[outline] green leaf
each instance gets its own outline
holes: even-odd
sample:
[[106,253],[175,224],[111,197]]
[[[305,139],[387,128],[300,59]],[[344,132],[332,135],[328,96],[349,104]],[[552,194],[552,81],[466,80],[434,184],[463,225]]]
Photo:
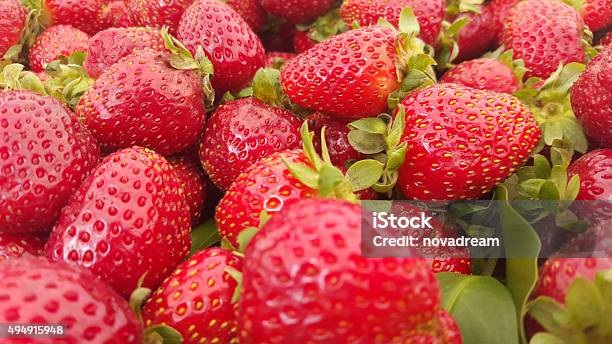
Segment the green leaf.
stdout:
[[388,148],[393,148],[398,145],[405,130],[405,109],[403,105],[399,105],[398,110],[394,118],[392,126],[387,138],[387,144],[386,142]]
[[558,121],[548,121],[543,124],[543,138],[546,145],[552,145],[555,140],[559,140],[563,138],[563,129]]
[[[538,199],[543,200],[552,201],[556,201],[560,199],[560,190],[559,190],[557,185],[551,180],[546,180],[542,185],[540,191]],[[551,204],[556,203],[558,202],[543,202],[546,204]]]
[[288,163],[287,161],[283,160],[286,166],[292,174],[295,177],[299,180],[305,185],[313,189],[318,189],[319,178],[319,174],[314,170],[310,167],[304,164],[296,163]]
[[547,179],[551,176],[550,175],[551,166],[547,158],[539,154],[538,154],[534,156],[534,167],[535,177],[541,179]]
[[384,164],[378,161],[370,159],[362,160],[355,163],[348,169],[346,175],[351,185],[353,192],[367,189],[374,185],[382,176],[384,169]]
[[385,135],[387,132],[387,126],[385,122],[378,118],[368,117],[370,118],[365,118],[349,123],[348,125],[350,129],[363,131],[368,133],[375,134]]
[[[183,343],[183,338],[180,332],[173,328],[167,325],[156,325],[147,328],[144,333],[145,337],[144,343],[151,343],[176,344]],[[156,338],[151,340],[151,337]]]
[[535,319],[543,328],[550,332],[557,333],[562,333],[567,330],[568,320],[566,311],[560,303],[549,297],[545,296],[541,296],[528,303],[527,308],[529,315]]
[[383,152],[387,148],[387,144],[383,135],[376,134],[372,134],[364,131],[356,130],[351,130],[348,134],[349,142],[354,149],[361,153],[366,154],[375,154]]
[[460,328],[464,344],[516,344],[518,340],[518,334],[516,313],[512,298],[508,290],[498,281],[492,277],[463,275],[455,273],[440,273],[436,275],[442,292],[442,305],[453,317]]
[[404,142],[397,148],[391,151],[389,154],[387,162],[387,170],[397,170],[400,166],[404,164],[406,156],[407,150],[407,144],[408,143]]
[[329,197],[335,195],[336,187],[340,184],[345,181],[344,175],[342,173],[339,169],[331,165],[326,164],[321,167],[319,171],[318,185],[317,188],[319,190],[319,194],[324,197]]
[[584,330],[597,325],[604,316],[604,301],[599,291],[594,284],[582,278],[576,278],[571,284],[567,292],[566,299],[566,305],[572,324],[578,328]]
[[536,333],[531,339],[529,343],[530,344],[567,344],[566,341],[552,334],[548,333],[540,332],[541,333]]
[[216,225],[214,218],[212,218],[200,225],[192,229],[191,234],[192,243],[190,256],[199,251],[210,247],[220,242],[221,238]]
[[411,34],[418,34],[420,30],[420,27],[417,19],[413,11],[410,7],[405,7],[400,14],[399,23],[398,27],[400,32]]
[[267,104],[271,105],[280,104],[282,101],[283,95],[280,84],[280,71],[272,68],[262,68],[257,71],[253,79],[253,95],[260,100]]
[[245,252],[248,245],[252,239],[258,231],[258,228],[254,227],[248,227],[240,232],[237,238],[238,246],[239,247],[239,251],[244,253]]

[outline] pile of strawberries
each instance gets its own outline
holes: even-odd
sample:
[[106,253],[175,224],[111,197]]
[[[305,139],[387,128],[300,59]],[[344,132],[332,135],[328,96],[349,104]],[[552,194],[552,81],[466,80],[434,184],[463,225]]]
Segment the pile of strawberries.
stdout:
[[[476,200],[576,201],[577,207],[550,210],[546,219],[515,210],[529,227],[548,222],[574,236],[574,225],[585,220],[595,225],[572,241],[572,250],[586,242],[609,242],[612,189],[612,30],[612,3],[608,0],[121,0],[0,0],[0,324],[63,324],[67,331],[53,342],[80,343],[472,343],[474,325],[449,306],[441,274],[491,278],[513,290],[501,260],[478,261],[437,252],[427,258],[366,258],[362,255],[361,200],[471,201]],[[515,300],[517,341],[537,343],[612,343],[612,258],[588,258],[551,257],[541,266],[539,281],[525,284],[528,307]],[[3,338],[0,343],[46,343],[45,339]],[[583,201],[602,201],[595,210]]]

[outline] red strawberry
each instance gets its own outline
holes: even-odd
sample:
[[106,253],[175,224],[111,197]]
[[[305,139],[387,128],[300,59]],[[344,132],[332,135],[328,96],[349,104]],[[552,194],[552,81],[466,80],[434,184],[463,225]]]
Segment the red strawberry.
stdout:
[[513,7],[506,19],[503,37],[505,48],[513,50],[515,58],[524,60],[525,66],[528,70],[526,77],[536,76],[543,78],[547,78],[558,68],[560,63],[567,64],[571,62],[583,62],[585,55],[582,45],[582,31],[584,23],[577,11],[570,6],[556,0],[525,0]]
[[492,43],[493,43],[493,47],[497,47],[503,44],[503,35],[504,27],[506,22],[506,18],[509,14],[511,9],[521,0],[491,0],[488,5],[488,7],[492,17],[491,22],[491,26],[490,30],[495,33],[495,38]]
[[428,44],[435,45],[440,31],[442,22],[444,18],[446,8],[444,0],[380,0],[376,1],[370,0],[344,0],[341,6],[341,15],[347,25],[351,25],[356,22],[363,26],[374,25],[378,23],[379,19],[384,18],[392,24],[397,27],[401,10],[407,7],[412,8],[417,18],[420,25],[420,38]]
[[0,61],[11,47],[19,43],[23,29],[25,25],[26,17],[28,13],[26,9],[19,0],[0,0]]
[[315,47],[299,55],[285,66],[281,75],[281,83],[286,96],[299,105],[313,110],[349,118],[358,118],[377,115],[387,109],[387,97],[399,87],[395,63],[398,58],[395,43],[397,34],[395,30],[380,26],[371,26],[344,33],[326,40]]
[[276,25],[272,25],[264,31],[259,34],[266,51],[273,51],[292,52],[294,51],[293,42],[295,34],[298,31],[295,25],[287,22],[276,23]]
[[207,189],[209,181],[205,177],[200,164],[190,160],[185,157],[180,156],[170,158],[169,161],[173,168],[181,184],[184,194],[186,202],[189,207],[191,216],[191,223],[195,225],[200,222],[206,199]]
[[612,30],[605,35],[605,36],[600,39],[600,44],[603,46],[611,46],[612,44]]
[[0,91],[0,135],[3,139],[0,144],[0,230],[11,232],[27,232],[44,230],[52,226],[59,215],[61,209],[88,174],[97,165],[99,158],[99,150],[94,140],[87,130],[77,122],[77,118],[56,99],[39,95],[28,91]]
[[119,344],[142,343],[142,327],[129,307],[128,303],[103,282],[84,269],[70,266],[64,263],[52,263],[41,258],[25,257],[0,264],[0,319],[2,323],[20,324],[63,325],[63,334],[57,339],[4,339],[4,343],[62,342],[69,343],[98,343]]
[[602,149],[592,151],[581,157],[571,164],[568,169],[568,175],[570,178],[576,175],[580,177],[580,191],[576,198],[577,202],[573,203],[576,210],[583,219],[593,223],[603,219],[610,219],[610,214],[612,210],[610,203],[612,200],[612,149]]
[[78,115],[98,140],[105,152],[137,145],[144,146],[164,155],[170,155],[179,152],[194,143],[205,122],[204,94],[200,78],[196,72],[189,70],[177,70],[167,64],[169,54],[148,49],[136,51],[113,65],[96,80],[93,85],[82,97],[76,109]]
[[42,256],[45,243],[47,239],[47,235],[40,233],[21,233],[17,234],[2,232],[0,232],[0,263],[1,263],[9,259],[20,257],[25,255]]
[[226,190],[239,175],[255,162],[275,152],[301,147],[299,136],[300,120],[289,111],[279,108],[269,106],[255,98],[246,98],[226,103],[219,107],[211,116],[207,123],[200,147],[200,156],[202,165],[213,182],[222,190]]
[[57,59],[61,56],[69,56],[73,53],[78,51],[87,52],[89,43],[89,36],[82,31],[68,25],[57,25],[51,27],[38,36],[34,44],[29,51],[29,65],[31,70],[35,72],[42,72],[47,64]]
[[457,57],[458,62],[472,59],[482,56],[489,48],[495,38],[495,31],[491,29],[494,20],[492,11],[489,6],[483,5],[481,8],[481,13],[470,12],[460,17],[467,17],[470,21],[459,31],[458,38],[459,54]]
[[150,150],[136,147],[122,150],[107,156],[81,186],[64,209],[45,248],[46,257],[55,261],[63,261],[86,267],[98,275],[122,295],[127,296],[137,287],[138,280],[146,273],[143,286],[155,289],[187,255],[190,249],[190,227],[189,210],[181,191],[181,185],[170,165],[164,158]]
[[452,84],[439,84],[410,94],[402,103],[406,111],[406,125],[402,141],[407,143],[406,161],[399,171],[399,187],[408,198],[423,200],[444,200],[477,199],[483,194],[487,193],[513,173],[517,167],[525,163],[538,143],[541,135],[540,130],[530,111],[513,96],[484,90],[479,90]]
[[321,130],[325,127],[325,136],[327,145],[332,163],[345,171],[351,163],[364,159],[364,155],[356,151],[351,145],[348,138],[348,134],[350,130],[348,126],[350,120],[336,119],[321,113],[316,113],[308,118],[315,135],[313,142],[318,152],[321,153],[320,139]]
[[118,28],[123,27],[131,27],[135,25],[131,18],[129,10],[125,1],[123,0],[112,0],[112,2],[108,5],[106,19],[110,23],[110,27],[114,27]]
[[311,21],[324,14],[330,9],[334,1],[335,0],[259,0],[263,8],[269,13],[292,23],[301,23]]
[[269,52],[267,53],[266,54],[266,59],[265,66],[266,68],[278,66],[280,63],[281,67],[297,55],[287,52]]
[[581,14],[586,24],[592,32],[595,32],[604,29],[612,25],[612,3],[608,0],[579,0],[570,2],[570,4],[573,4]]
[[571,90],[571,98],[572,108],[578,120],[584,129],[585,133],[591,140],[594,144],[603,148],[612,148],[612,46],[608,46],[588,64],[586,69],[574,84]]
[[302,343],[334,343],[359,340],[365,343],[389,343],[393,341],[413,343],[412,339],[428,335],[434,339],[443,337],[439,316],[440,291],[434,276],[425,262],[419,258],[407,259],[392,258],[380,259],[369,259],[361,256],[361,210],[359,206],[345,201],[326,199],[309,199],[287,205],[279,215],[272,217],[248,245],[243,270],[243,288],[239,305],[238,326],[241,343],[284,343],[291,341]]
[[232,8],[249,24],[253,31],[258,32],[265,26],[267,17],[266,18],[266,13],[261,6],[258,0],[227,0],[227,4]]
[[299,54],[304,52],[310,49],[318,43],[309,37],[309,31],[301,31],[297,30],[293,38],[293,47],[295,52]]
[[213,87],[218,94],[223,94],[227,91],[238,91],[249,83],[258,69],[265,65],[265,52],[259,38],[239,14],[226,4],[217,0],[197,0],[186,10],[181,20],[178,32],[179,38],[195,56],[198,47],[202,47],[207,56],[213,63],[215,74],[212,80]]
[[51,25],[70,25],[90,35],[94,34],[109,27],[110,23],[107,17],[108,7],[112,0],[44,0],[44,8],[47,12],[49,19]]
[[153,294],[143,309],[143,316],[146,326],[165,324],[172,327],[182,334],[184,344],[211,343],[235,343],[237,334],[235,314],[235,306],[232,302],[232,297],[237,283],[225,269],[232,268],[238,271],[242,270],[242,260],[230,251],[219,248],[211,248],[199,252],[178,267]]
[[519,86],[512,69],[500,61],[495,59],[487,58],[482,58],[473,60],[462,62],[447,72],[440,80],[440,82],[457,84],[473,88],[511,94],[518,90]]
[[463,342],[462,337],[459,326],[457,324],[450,314],[443,309],[440,309],[439,315],[440,321],[440,326],[443,331],[445,335],[446,341],[449,344],[462,344]]
[[166,50],[160,31],[155,29],[131,27],[132,28],[112,28],[99,32],[90,39],[87,57],[84,65],[89,76],[93,78],[97,78],[114,64],[118,62],[120,59],[129,55],[135,50],[147,48],[162,52]]
[[180,20],[187,7],[193,3],[193,0],[166,0],[162,1],[148,0],[125,0],[133,22],[138,26],[148,27],[160,29],[164,26],[168,26],[171,34],[176,34]]
[[237,237],[240,232],[249,227],[260,227],[260,215],[262,211],[272,214],[277,212],[286,205],[298,199],[316,196],[316,191],[306,186],[291,174],[284,162],[308,164],[306,156],[300,149],[275,153],[255,163],[238,176],[216,208],[215,218],[221,235],[231,243],[234,247],[238,247]]

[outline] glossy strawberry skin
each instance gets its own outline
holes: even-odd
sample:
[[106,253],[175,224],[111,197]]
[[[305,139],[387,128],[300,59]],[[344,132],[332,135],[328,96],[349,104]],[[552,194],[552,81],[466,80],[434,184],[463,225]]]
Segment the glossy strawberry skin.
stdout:
[[181,17],[187,7],[193,3],[193,0],[167,0],[163,1],[147,0],[125,0],[132,20],[137,26],[148,27],[160,29],[164,26],[168,26],[170,34],[176,34]]
[[354,149],[351,145],[348,138],[349,129],[348,125],[351,121],[349,120],[337,119],[321,113],[315,113],[308,118],[311,128],[315,134],[313,141],[315,147],[320,154],[321,150],[321,131],[325,127],[325,136],[328,150],[332,164],[346,171],[351,163],[365,158],[365,156]]
[[605,36],[600,39],[600,44],[603,46],[612,46],[612,31],[609,31]]
[[576,10],[570,6],[555,0],[527,0],[519,3],[511,9],[510,14],[507,16],[503,36],[504,46],[508,49],[513,49],[515,59],[523,59],[528,70],[525,77],[537,76],[545,79],[556,70],[560,63],[567,64],[571,62],[583,62],[585,56],[581,41],[584,22]]
[[399,19],[400,13],[404,8],[408,7],[412,8],[420,26],[420,38],[428,44],[435,46],[445,13],[446,8],[444,0],[344,0],[341,6],[341,15],[344,21],[349,25],[358,22],[362,27],[377,24],[380,18],[384,18],[392,24],[397,27]]
[[27,10],[21,3],[19,0],[2,0],[0,3],[0,59],[4,56],[8,49],[19,42],[21,33],[23,31],[27,14]]
[[84,182],[64,209],[45,248],[45,255],[52,261],[63,261],[88,268],[104,280],[122,295],[127,296],[136,288],[138,280],[147,272],[143,286],[155,289],[187,255],[190,249],[190,217],[188,207],[180,189],[181,185],[170,165],[163,157],[147,149],[136,147],[122,150],[108,156]]
[[445,339],[447,344],[462,344],[463,342],[461,333],[460,329],[458,325],[449,313],[442,308],[439,313],[440,325],[444,334]]
[[506,18],[509,14],[511,9],[521,0],[492,0],[488,3],[488,7],[492,17],[491,22],[491,30],[495,33],[495,37],[492,43],[492,47],[496,48],[503,44],[503,35],[504,27],[506,22]]
[[192,53],[195,54],[200,45],[214,66],[215,74],[212,80],[212,84],[217,94],[221,95],[228,91],[239,91],[249,83],[257,70],[265,65],[265,51],[259,38],[239,14],[226,4],[216,0],[196,0],[184,13],[178,29],[178,37]]
[[293,48],[296,53],[300,54],[314,47],[317,43],[309,37],[309,31],[301,31],[297,30],[293,38]]
[[269,106],[257,99],[252,97],[233,101],[223,104],[212,114],[207,123],[200,147],[200,156],[202,165],[213,182],[222,190],[228,189],[234,180],[245,170],[255,162],[273,153],[289,149],[299,148],[301,144],[299,137],[300,120],[290,112],[286,110]]
[[490,29],[492,28],[494,19],[490,6],[484,5],[481,8],[481,13],[477,13],[471,12],[465,15],[470,21],[459,31],[458,46],[459,44],[459,54],[457,57],[456,61],[465,61],[480,57],[488,50],[495,38],[495,31]]
[[[3,323],[22,324],[29,323],[47,325],[64,324],[64,335],[61,339],[37,341],[39,342],[94,343],[123,344],[142,343],[142,327],[129,307],[127,302],[102,281],[98,280],[93,274],[82,268],[70,266],[64,263],[52,263],[43,258],[23,257],[0,264],[0,319]],[[8,339],[8,343],[18,343],[33,342],[32,339]]]
[[191,222],[194,226],[200,222],[205,204],[209,180],[205,176],[199,163],[182,156],[170,157],[169,161],[181,184],[187,205],[189,206],[191,216]]
[[330,9],[334,1],[335,0],[259,0],[263,8],[269,13],[275,16],[282,18],[291,23],[301,23],[311,21],[324,14]]
[[267,15],[261,6],[258,0],[227,0],[227,4],[232,8],[247,22],[254,32],[258,32],[264,27],[266,23]]
[[581,13],[585,22],[591,31],[594,32],[604,29],[612,25],[612,2],[605,0],[584,0],[583,8]]
[[96,80],[91,88],[84,94],[75,111],[98,140],[104,152],[137,145],[144,146],[166,156],[179,152],[195,142],[204,124],[205,119],[204,94],[199,76],[193,70],[175,70],[167,64],[168,55],[149,49],[136,51],[113,65]]
[[439,84],[410,94],[402,103],[406,111],[406,127],[402,140],[407,142],[406,163],[400,168],[398,185],[407,198],[422,200],[452,200],[477,199],[505,180],[518,167],[526,162],[530,154],[539,142],[541,132],[530,111],[513,96],[451,84]]
[[261,212],[265,210],[270,216],[277,213],[286,205],[299,199],[315,197],[316,191],[307,187],[291,174],[284,162],[308,164],[306,157],[301,150],[292,150],[275,153],[255,163],[240,175],[229,188],[216,208],[215,217],[221,236],[229,241],[234,247],[238,247],[237,238],[242,231],[249,227],[259,227]]
[[[393,338],[403,342],[420,332],[437,332],[440,294],[438,285],[433,274],[425,262],[419,258],[407,259],[392,258],[370,259],[361,257],[361,210],[359,206],[345,201],[328,199],[309,199],[287,205],[280,214],[271,218],[249,244],[243,269],[243,290],[239,306],[238,319],[241,343],[285,343],[289,340],[302,343],[373,342],[388,343]],[[379,300],[385,300],[386,308],[377,307]]]
[[135,26],[135,23],[132,21],[129,10],[125,1],[121,0],[112,0],[110,4],[108,5],[106,19],[110,25],[110,27],[119,28],[125,28]]
[[395,45],[396,30],[379,26],[371,26],[355,30],[352,30],[326,40],[315,47],[299,55],[285,66],[281,74],[281,84],[286,95],[295,103],[306,108],[336,116],[355,119],[379,114],[387,109],[387,98],[399,85],[395,64],[397,53]]
[[[576,175],[580,177],[580,191],[573,206],[576,211],[581,218],[588,221],[592,224],[602,220],[610,220],[610,215],[612,211],[612,206],[609,201],[612,201],[612,149],[598,149],[590,152],[582,156],[571,164],[568,169],[568,176],[572,177]],[[596,230],[594,228],[590,228],[591,232]]]
[[603,148],[612,148],[612,46],[608,46],[601,52],[588,64],[586,69],[572,87],[571,92],[571,97],[572,107],[577,118],[581,124],[586,134],[595,146]]
[[237,283],[225,269],[232,268],[238,271],[242,271],[242,259],[235,255],[231,251],[219,248],[210,248],[197,253],[177,268],[154,293],[144,307],[143,312],[144,325],[166,324],[171,326],[182,334],[185,344],[196,344],[205,342],[232,343],[236,342],[236,332],[235,305],[231,301]]
[[43,250],[47,237],[46,233],[12,233],[0,232],[0,263],[10,259],[21,257],[25,255],[39,256],[43,256]]
[[100,156],[99,149],[91,134],[80,124],[75,116],[56,99],[39,95],[28,91],[0,91],[0,190],[0,230],[7,232],[28,232],[45,230],[51,227],[59,215],[61,209],[88,174],[97,164]]
[[112,0],[44,0],[46,10],[50,17],[52,25],[70,25],[90,35],[94,34],[111,26],[106,15],[108,6]]
[[128,56],[135,50],[149,48],[163,53],[166,49],[159,30],[148,28],[132,27],[130,28],[112,28],[99,32],[90,39],[89,47],[87,57],[84,66],[89,76],[93,78],[97,78],[114,64],[118,62],[121,58]]
[[518,84],[511,68],[497,60],[489,58],[481,58],[460,63],[445,73],[439,82],[446,83],[453,83],[473,88],[511,94],[518,90]]
[[35,42],[29,52],[29,65],[31,70],[35,72],[42,72],[47,64],[55,60],[61,56],[69,56],[73,53],[78,51],[87,52],[89,43],[89,35],[80,30],[68,25],[57,25],[51,27],[38,36]]

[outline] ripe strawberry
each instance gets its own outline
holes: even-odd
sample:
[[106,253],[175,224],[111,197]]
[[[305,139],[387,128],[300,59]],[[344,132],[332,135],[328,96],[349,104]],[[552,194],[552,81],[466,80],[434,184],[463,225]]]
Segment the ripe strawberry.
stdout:
[[440,309],[439,315],[440,321],[440,326],[444,334],[445,340],[446,338],[446,343],[451,344],[462,344],[463,342],[461,333],[460,329],[458,325],[455,321],[450,314],[443,309]]
[[103,150],[108,151],[139,145],[150,148],[163,155],[170,155],[179,152],[194,143],[205,122],[204,94],[200,78],[195,71],[175,69],[167,64],[169,54],[148,49],[136,51],[113,65],[96,80],[93,85],[80,99],[76,112],[100,143]]
[[0,61],[11,47],[19,43],[21,36],[21,34],[24,29],[27,14],[28,14],[26,9],[19,0],[0,0]]
[[51,27],[38,36],[34,44],[29,51],[29,65],[31,70],[35,72],[40,72],[44,71],[46,65],[62,56],[69,56],[73,53],[79,51],[87,52],[89,43],[89,36],[82,31],[68,25],[57,25]]
[[214,67],[215,74],[212,80],[213,87],[218,94],[223,94],[228,91],[239,91],[251,81],[256,71],[265,65],[265,52],[259,38],[239,14],[230,7],[222,2],[215,0],[196,0],[185,12],[181,20],[178,30],[178,37],[195,56],[198,47],[202,47],[207,56],[211,60]]
[[110,27],[119,28],[125,28],[135,26],[135,25],[130,16],[130,13],[126,3],[124,0],[112,0],[112,2],[108,5],[106,19],[109,23]]
[[320,137],[321,131],[325,126],[325,137],[332,164],[346,171],[351,163],[364,159],[366,156],[358,152],[352,147],[348,139],[349,129],[348,125],[350,120],[336,119],[321,113],[315,113],[308,118],[315,135],[313,142],[318,152],[321,153]]
[[43,96],[27,91],[0,91],[0,135],[3,139],[0,146],[0,230],[7,232],[28,232],[44,230],[52,226],[59,215],[61,209],[88,174],[97,165],[99,158],[99,150],[92,136],[62,104],[54,98]]
[[293,38],[293,48],[296,53],[300,54],[310,49],[315,46],[318,42],[312,40],[309,36],[309,31],[301,31],[297,30]]
[[611,46],[612,44],[612,31],[609,31],[605,36],[600,39],[600,45],[605,46]]
[[286,20],[291,23],[301,23],[311,21],[324,14],[330,9],[334,1],[335,0],[260,0],[261,5],[268,13]]
[[509,14],[511,9],[521,0],[491,0],[487,5],[492,16],[491,21],[491,25],[490,30],[495,33],[495,37],[491,45],[495,48],[503,44],[503,35],[504,27],[506,22],[506,18]]
[[182,187],[187,205],[189,205],[191,222],[194,226],[200,222],[206,199],[207,190],[209,181],[205,177],[200,164],[187,158],[182,156],[169,158],[169,161],[173,168]]
[[278,66],[283,66],[289,61],[298,55],[295,55],[295,54],[287,52],[269,52],[267,53],[266,54],[266,58],[265,67],[268,68],[274,68]]
[[406,7],[412,7],[420,25],[420,38],[428,44],[435,45],[443,22],[446,8],[444,0],[384,0],[380,1],[364,0],[344,0],[341,6],[341,16],[348,26],[356,22],[361,26],[368,26],[377,24],[380,18],[384,18],[392,24],[397,27],[401,11]]
[[271,51],[294,52],[293,42],[295,34],[298,31],[295,25],[287,22],[283,22],[281,23],[270,23],[271,25],[262,32],[259,35],[266,51]]
[[608,46],[590,62],[585,70],[571,88],[571,98],[572,108],[578,120],[584,129],[585,133],[595,145],[604,148],[612,148],[612,47]]
[[[580,191],[576,198],[574,206],[583,219],[591,222],[595,222],[600,219],[610,219],[610,214],[612,211],[612,207],[609,203],[612,199],[612,180],[610,172],[612,169],[612,149],[601,149],[592,151],[584,155],[572,163],[568,169],[568,177],[572,177],[577,174],[580,178]],[[589,201],[599,201],[597,202],[587,202]]]
[[143,318],[146,326],[161,324],[169,325],[182,334],[185,344],[208,343],[235,343],[237,334],[235,314],[235,306],[232,302],[232,297],[237,283],[225,269],[230,268],[240,271],[242,267],[242,259],[235,255],[231,251],[219,248],[211,248],[199,252],[178,267],[153,294],[143,309]]
[[289,111],[280,108],[272,107],[253,97],[227,102],[219,107],[211,116],[207,123],[200,147],[200,156],[202,165],[213,182],[222,190],[226,190],[237,177],[241,173],[258,160],[276,152],[300,147],[299,132],[301,121]]
[[6,339],[5,343],[45,342],[125,344],[142,342],[142,327],[129,307],[128,303],[103,282],[84,269],[61,263],[51,263],[42,258],[24,257],[0,264],[0,322],[5,323],[20,324],[31,323],[45,325],[60,324],[64,325],[63,334],[57,339]]
[[103,30],[111,26],[107,17],[108,7],[112,0],[44,0],[44,9],[47,13],[51,25],[70,25],[92,36],[99,31]]
[[518,90],[519,86],[512,69],[500,61],[495,59],[487,58],[480,58],[474,60],[466,61],[459,64],[445,73],[439,82],[448,83],[452,83],[478,89],[511,94]]
[[[402,141],[407,143],[406,161],[400,169],[398,185],[407,198],[423,200],[444,200],[477,199],[483,194],[487,193],[513,173],[517,167],[525,163],[538,143],[541,135],[540,129],[530,111],[513,96],[484,90],[479,90],[452,84],[439,84],[410,94],[402,103],[406,111],[406,125]],[[443,108],[437,104],[444,104]]]
[[45,234],[39,233],[21,233],[17,234],[2,232],[0,232],[0,263],[4,262],[4,261],[26,255],[41,256],[43,255],[43,250],[47,237]]
[[168,26],[171,34],[175,35],[177,31],[180,20],[187,7],[193,3],[193,0],[167,0],[163,1],[147,0],[125,0],[132,20],[136,26],[148,27],[160,29],[164,26]]
[[387,97],[400,86],[395,63],[398,58],[395,43],[397,32],[392,29],[380,26],[370,26],[363,28],[349,31],[329,39],[301,54],[287,64],[281,73],[281,83],[286,96],[296,104],[313,110],[348,118],[358,118],[376,115],[387,110]]
[[604,29],[612,25],[612,3],[608,0],[579,0],[568,2],[573,5],[574,5],[581,14],[586,24],[592,32],[595,32]]
[[[331,343],[360,340],[364,342],[400,342],[413,343],[412,339],[430,335],[435,339],[443,336],[439,316],[439,287],[432,272],[422,258],[402,259],[396,258],[368,259],[361,256],[361,210],[358,205],[339,200],[308,199],[287,205],[279,216],[273,216],[247,246],[243,274],[243,288],[238,311],[238,326],[241,343],[284,343],[289,340],[301,343]],[[384,300],[386,307],[377,306]]]
[[46,257],[54,261],[64,261],[85,267],[94,272],[125,297],[137,287],[138,280],[146,273],[143,286],[155,289],[163,280],[187,255],[190,249],[190,228],[189,209],[180,190],[181,185],[170,165],[163,157],[147,149],[136,147],[122,150],[108,156],[84,182],[64,209],[45,248]]
[[503,41],[506,49],[513,49],[515,58],[524,60],[525,66],[528,70],[526,77],[536,76],[547,79],[558,67],[560,63],[567,64],[571,62],[583,62],[585,55],[582,45],[582,30],[584,26],[584,22],[576,10],[570,6],[556,0],[527,0],[521,2],[512,8],[506,20],[503,36]]
[[488,50],[495,38],[495,31],[491,29],[493,21],[493,14],[490,7],[486,5],[481,5],[481,13],[470,12],[466,14],[460,15],[460,17],[467,17],[470,21],[459,31],[458,38],[459,54],[456,59],[459,61],[465,61],[480,57]]
[[237,236],[245,229],[249,227],[260,227],[260,215],[263,210],[270,214],[278,212],[281,208],[298,199],[316,196],[316,191],[306,186],[291,174],[284,162],[299,163],[307,164],[307,158],[301,150],[292,150],[274,153],[250,166],[247,170],[240,174],[229,188],[217,207],[215,217],[221,236],[228,240],[234,247],[238,247]]
[[258,0],[227,0],[227,4],[237,12],[249,25],[254,32],[258,32],[262,30],[266,23],[266,13],[261,6]]
[[84,66],[89,76],[93,78],[97,78],[114,64],[118,62],[120,59],[129,55],[135,50],[149,48],[161,52],[166,51],[160,30],[148,28],[131,27],[129,28],[112,28],[101,31],[95,35],[90,39],[87,57]]

